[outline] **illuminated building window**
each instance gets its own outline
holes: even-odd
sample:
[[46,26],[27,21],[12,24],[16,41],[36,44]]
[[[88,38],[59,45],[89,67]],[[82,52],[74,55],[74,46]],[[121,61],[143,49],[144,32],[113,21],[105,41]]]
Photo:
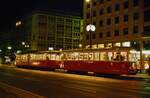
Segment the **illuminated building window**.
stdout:
[[96,49],[97,47],[97,45],[92,45],[92,48]]
[[132,44],[128,41],[129,42],[122,42],[122,46],[125,47],[130,47],[131,45]]
[[121,43],[117,42],[119,43],[115,43],[114,46],[117,47],[121,47]]
[[98,44],[98,48],[104,48],[104,44]]
[[112,47],[112,43],[108,43],[107,46],[107,48],[111,48]]

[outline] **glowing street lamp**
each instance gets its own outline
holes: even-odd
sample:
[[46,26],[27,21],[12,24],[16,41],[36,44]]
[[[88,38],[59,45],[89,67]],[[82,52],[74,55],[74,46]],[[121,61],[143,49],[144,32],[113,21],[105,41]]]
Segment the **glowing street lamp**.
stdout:
[[88,3],[92,0],[85,0],[86,3]]
[[86,31],[90,32],[88,31],[90,31],[94,32],[96,29],[95,25],[89,24],[88,26],[87,24]]
[[25,42],[22,42],[22,45],[25,45]]
[[1,52],[2,52],[1,48],[0,51]]
[[11,50],[13,48],[10,46],[6,48],[9,50]]
[[92,46],[92,37],[91,39],[92,35],[91,37],[92,31],[93,33],[96,29],[95,25],[89,24],[88,26],[87,24],[86,31],[90,33],[90,49]]

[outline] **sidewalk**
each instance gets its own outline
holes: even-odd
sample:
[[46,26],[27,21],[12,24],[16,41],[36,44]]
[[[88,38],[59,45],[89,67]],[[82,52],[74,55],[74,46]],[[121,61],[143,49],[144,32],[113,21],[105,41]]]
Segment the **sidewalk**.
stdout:
[[138,73],[135,75],[130,75],[127,77],[131,77],[139,79],[150,79],[150,75],[149,75],[146,73]]

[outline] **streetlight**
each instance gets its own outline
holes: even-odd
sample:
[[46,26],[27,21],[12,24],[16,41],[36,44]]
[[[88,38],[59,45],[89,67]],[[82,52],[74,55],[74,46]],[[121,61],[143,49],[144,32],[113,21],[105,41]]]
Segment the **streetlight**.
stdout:
[[86,31],[90,33],[90,37],[89,35],[90,39],[90,48],[92,48],[92,37],[91,39],[92,35],[91,36],[92,32],[94,32],[96,29],[95,25],[90,24],[86,26]]
[[25,45],[25,42],[22,42],[22,45]]
[[92,21],[93,23],[92,18],[92,0],[86,0],[84,1],[88,4],[89,2],[90,6],[90,25],[89,23],[86,27],[86,31],[89,32],[90,37],[89,35],[90,41],[90,48],[92,48],[92,31],[93,33],[96,29],[95,25],[93,25]]
[[87,3],[88,3],[92,0],[85,0],[86,2]]

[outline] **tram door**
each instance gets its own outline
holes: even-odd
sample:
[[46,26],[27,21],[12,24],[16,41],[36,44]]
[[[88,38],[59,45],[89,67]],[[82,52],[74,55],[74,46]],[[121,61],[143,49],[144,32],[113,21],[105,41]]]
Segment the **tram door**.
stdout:
[[119,52],[114,52],[113,55],[113,60],[118,61],[128,61],[128,53],[123,51]]

